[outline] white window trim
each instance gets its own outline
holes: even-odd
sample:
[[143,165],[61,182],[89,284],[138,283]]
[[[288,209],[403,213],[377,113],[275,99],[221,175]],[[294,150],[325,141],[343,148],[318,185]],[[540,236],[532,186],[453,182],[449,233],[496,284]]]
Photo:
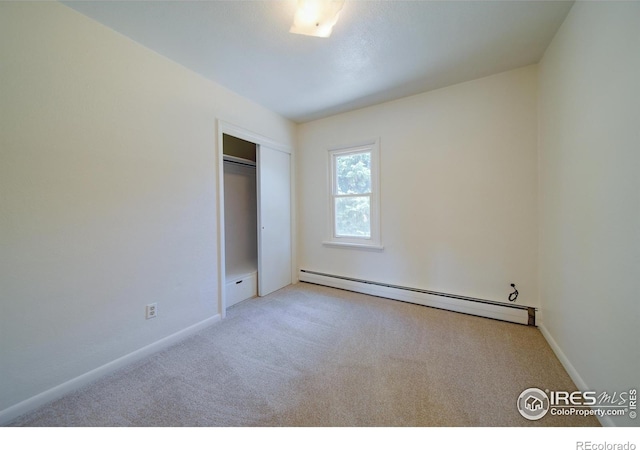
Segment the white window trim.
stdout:
[[[329,149],[328,154],[328,208],[329,212],[328,217],[327,234],[328,238],[324,241],[322,245],[333,247],[345,247],[366,250],[382,251],[384,247],[381,242],[380,221],[380,142],[378,138],[346,146],[342,146]],[[335,236],[335,211],[334,204],[335,172],[334,162],[336,156],[365,151],[371,151],[371,215],[370,219],[371,233],[369,238]]]

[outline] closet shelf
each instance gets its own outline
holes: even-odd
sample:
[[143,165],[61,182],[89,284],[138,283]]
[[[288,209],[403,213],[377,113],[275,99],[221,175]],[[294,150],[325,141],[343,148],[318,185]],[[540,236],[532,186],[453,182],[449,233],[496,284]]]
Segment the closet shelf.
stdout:
[[229,282],[238,280],[254,273],[257,273],[257,260],[255,265],[250,263],[244,265],[231,268],[227,268],[225,275],[226,279],[225,282]]
[[256,167],[256,161],[254,161],[247,159],[233,156],[224,154],[226,155],[223,155],[223,161],[226,162],[245,165]]

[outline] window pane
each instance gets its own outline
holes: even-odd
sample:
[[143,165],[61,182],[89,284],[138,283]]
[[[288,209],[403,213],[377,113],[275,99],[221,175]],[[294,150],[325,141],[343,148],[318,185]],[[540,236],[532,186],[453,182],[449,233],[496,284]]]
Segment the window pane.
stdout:
[[340,155],[335,157],[336,183],[336,194],[342,195],[347,194],[367,194],[371,193],[371,152],[363,152],[354,154]]
[[335,198],[335,229],[337,236],[343,236],[369,238],[371,234],[370,219],[370,196]]

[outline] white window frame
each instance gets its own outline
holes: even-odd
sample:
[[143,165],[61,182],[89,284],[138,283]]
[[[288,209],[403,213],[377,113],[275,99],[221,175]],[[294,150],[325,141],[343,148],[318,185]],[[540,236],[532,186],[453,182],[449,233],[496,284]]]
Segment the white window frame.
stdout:
[[[380,221],[380,177],[379,171],[380,151],[379,138],[351,145],[333,148],[328,151],[328,194],[329,199],[328,206],[328,238],[322,243],[327,246],[333,246],[357,248],[367,250],[376,250],[380,251],[384,248],[381,242]],[[357,237],[337,236],[335,219],[335,199],[340,196],[336,194],[337,189],[336,170],[336,157],[348,154],[370,152],[371,156],[371,165],[370,169],[371,179],[370,208],[370,238]]]

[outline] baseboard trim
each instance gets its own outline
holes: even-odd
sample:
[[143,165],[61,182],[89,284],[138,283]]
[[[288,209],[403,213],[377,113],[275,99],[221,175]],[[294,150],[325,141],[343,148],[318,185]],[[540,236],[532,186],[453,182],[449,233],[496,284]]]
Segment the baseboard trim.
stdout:
[[33,410],[87,385],[145,357],[162,350],[221,320],[221,316],[218,314],[152,343],[83,374],[10,407],[0,411],[0,425],[5,424]]
[[[580,391],[591,391],[586,383],[575,368],[543,323],[538,325],[538,327],[545,339],[555,354],[558,358],[572,380]],[[611,417],[602,416],[604,417],[596,416],[600,423],[604,427],[616,427]]]

